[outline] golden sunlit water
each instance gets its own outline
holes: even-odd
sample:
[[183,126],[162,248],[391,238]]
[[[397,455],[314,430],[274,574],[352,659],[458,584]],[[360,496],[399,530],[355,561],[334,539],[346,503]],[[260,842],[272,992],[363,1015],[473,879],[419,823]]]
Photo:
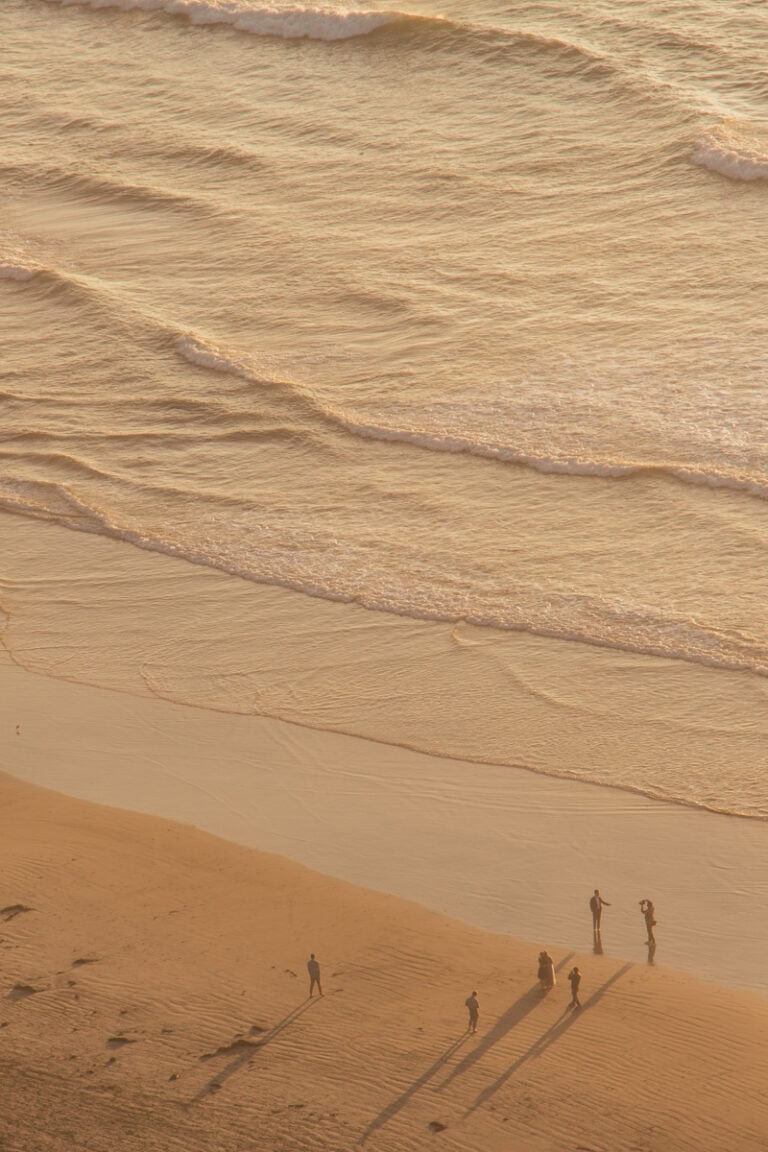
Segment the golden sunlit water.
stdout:
[[[579,776],[702,805],[768,817],[763,751],[768,668],[767,214],[768,210],[768,15],[749,0],[507,5],[483,2],[408,7],[260,5],[253,0],[5,0],[2,9],[0,305],[3,331],[0,502],[5,509],[72,528],[72,556],[89,556],[99,576],[63,556],[58,596],[31,540],[17,529],[18,585],[1,592],[9,651],[42,671],[104,681],[85,609],[103,594],[124,614],[126,589],[99,567],[104,536],[136,545],[135,605],[149,576],[138,551],[169,555],[219,575],[204,646],[191,650],[181,592],[177,616],[144,603],[142,678],[156,693],[210,707],[267,713],[456,756]],[[254,667],[254,637],[277,629],[287,665]],[[39,642],[41,621],[69,646],[66,661]],[[126,685],[137,668],[139,643],[122,658]]]

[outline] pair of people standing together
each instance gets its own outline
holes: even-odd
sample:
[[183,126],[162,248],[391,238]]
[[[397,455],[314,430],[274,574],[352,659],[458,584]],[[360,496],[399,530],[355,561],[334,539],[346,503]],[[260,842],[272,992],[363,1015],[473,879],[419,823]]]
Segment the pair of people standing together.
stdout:
[[[555,964],[552,958],[545,950],[539,954],[538,971],[538,977],[543,992],[547,992],[555,986],[556,980]],[[581,980],[581,974],[577,966],[574,966],[567,976],[571,987],[571,1008],[581,1008],[578,992]]]
[[[654,902],[645,898],[638,903],[646,925],[647,937],[646,944],[655,945],[655,937],[653,929],[656,925]],[[593,921],[593,932],[596,937],[600,935],[602,910],[604,906],[610,907],[610,903],[602,897],[599,890],[595,889],[589,902]]]

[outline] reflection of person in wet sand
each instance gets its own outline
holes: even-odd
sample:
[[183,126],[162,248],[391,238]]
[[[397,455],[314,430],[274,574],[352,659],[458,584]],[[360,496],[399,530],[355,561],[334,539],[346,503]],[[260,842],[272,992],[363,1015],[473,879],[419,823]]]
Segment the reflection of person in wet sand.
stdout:
[[538,970],[538,977],[543,991],[547,991],[553,988],[556,983],[556,978],[554,962],[552,958],[546,951],[542,951],[539,955]]
[[310,979],[309,998],[313,996],[315,985],[316,985],[320,996],[323,996],[320,977],[320,966],[313,952],[307,964],[307,968]]
[[593,931],[596,935],[600,933],[602,910],[603,906],[610,906],[610,903],[602,898],[598,889],[595,889],[589,903],[593,921]]
[[477,992],[473,991],[470,997],[467,998],[465,1002],[469,1014],[468,1031],[472,1033],[476,1033],[479,1016],[479,1003],[477,997]]
[[640,908],[645,921],[647,933],[647,938],[646,943],[649,945],[655,945],[655,936],[653,930],[656,924],[654,903],[650,900],[644,899],[640,901]]

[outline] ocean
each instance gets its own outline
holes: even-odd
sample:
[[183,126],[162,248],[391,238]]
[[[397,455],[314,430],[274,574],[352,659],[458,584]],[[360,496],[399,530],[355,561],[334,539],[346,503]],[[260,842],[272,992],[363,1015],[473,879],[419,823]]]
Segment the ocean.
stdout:
[[[592,781],[694,806],[768,819],[768,272],[768,11],[754,0],[505,4],[494,0],[409,5],[262,5],[249,0],[3,0],[0,21],[4,145],[0,158],[0,313],[2,317],[0,507],[13,516],[0,593],[8,652],[32,670],[231,712],[255,712],[453,757]],[[35,543],[41,520],[70,530],[55,573]],[[122,542],[125,567],[111,571],[105,540]]]

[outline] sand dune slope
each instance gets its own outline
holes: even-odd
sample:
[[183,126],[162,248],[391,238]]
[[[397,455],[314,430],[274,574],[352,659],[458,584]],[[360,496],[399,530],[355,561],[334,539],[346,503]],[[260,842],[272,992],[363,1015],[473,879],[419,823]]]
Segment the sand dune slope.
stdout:
[[[763,1150],[768,1146],[768,1002],[659,969],[627,965],[606,956],[557,954],[559,984],[545,999],[534,986],[535,957],[540,946],[485,934],[403,902],[316,875],[284,859],[257,853],[164,821],[88,805],[0,777],[0,1148],[5,1152],[252,1152],[344,1152],[361,1146],[373,1152],[404,1152],[413,1149],[605,1152]],[[308,1001],[305,962],[311,949],[322,961],[325,996]],[[583,971],[582,1012],[569,1013],[566,971],[576,961]],[[480,995],[481,1019],[477,1036],[466,1035],[464,999],[474,987]]]

